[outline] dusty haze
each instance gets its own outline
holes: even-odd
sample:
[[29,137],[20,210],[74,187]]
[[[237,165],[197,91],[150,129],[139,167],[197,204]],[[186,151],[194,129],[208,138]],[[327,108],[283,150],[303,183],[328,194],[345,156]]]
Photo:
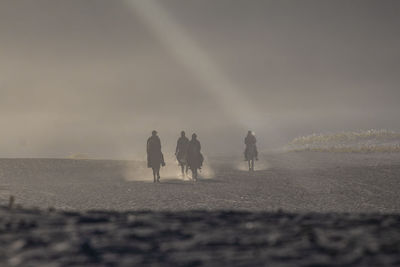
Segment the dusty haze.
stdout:
[[89,0],[39,1],[0,1],[0,124],[0,157],[65,157],[72,153],[85,153],[93,157],[112,158],[144,157],[146,140],[152,129],[157,129],[164,145],[164,153],[172,153],[180,131],[196,132],[207,154],[241,153],[242,140],[248,129],[255,129],[261,151],[279,147],[294,137],[315,132],[383,128],[400,131],[400,49],[400,1],[387,1],[285,1],[179,0],[156,1],[138,0],[127,1]]

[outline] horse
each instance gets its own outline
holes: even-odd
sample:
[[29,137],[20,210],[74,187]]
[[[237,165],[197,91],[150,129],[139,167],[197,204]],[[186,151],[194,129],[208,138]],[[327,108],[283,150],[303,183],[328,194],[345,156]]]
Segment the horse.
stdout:
[[187,175],[189,167],[187,161],[187,157],[186,153],[182,153],[178,152],[178,154],[176,156],[178,162],[181,167],[182,177],[185,177]]
[[151,168],[152,168],[153,173],[154,183],[159,182],[160,182],[160,169],[161,165],[164,166],[165,166],[164,158],[162,153],[161,152],[154,152],[149,155],[148,156],[148,167]]
[[201,169],[204,159],[201,153],[200,152],[198,153],[189,154],[187,160],[187,164],[190,169],[192,173],[192,179],[196,181],[197,181],[198,175],[198,169]]
[[246,147],[245,156],[246,160],[248,163],[249,171],[254,171],[254,164],[255,160],[257,157],[257,152],[255,144],[251,144]]

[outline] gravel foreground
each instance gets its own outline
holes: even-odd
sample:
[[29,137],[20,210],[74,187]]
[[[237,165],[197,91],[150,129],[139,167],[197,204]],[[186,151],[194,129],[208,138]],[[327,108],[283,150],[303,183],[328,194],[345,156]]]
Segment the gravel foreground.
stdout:
[[91,211],[82,212],[29,209],[10,209],[0,206],[0,266],[322,266],[400,266],[400,215],[388,214],[313,213],[259,212],[221,211],[193,211],[171,212],[139,211],[126,212],[100,211]]

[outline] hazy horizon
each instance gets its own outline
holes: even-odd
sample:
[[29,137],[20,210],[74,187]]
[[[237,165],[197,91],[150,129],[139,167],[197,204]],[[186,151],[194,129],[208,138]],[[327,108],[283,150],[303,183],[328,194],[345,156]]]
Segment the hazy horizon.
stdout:
[[92,157],[111,158],[140,157],[145,154],[145,142],[153,129],[158,130],[166,153],[172,153],[181,130],[197,133],[206,153],[216,154],[240,153],[243,148],[243,139],[248,129],[256,131],[261,151],[281,146],[294,137],[319,132],[353,131],[360,129],[385,129],[400,131],[400,50],[400,2],[395,0],[375,1],[322,1],[316,0],[294,1],[170,0],[166,1],[132,0],[110,1],[105,0],[25,1],[1,1],[0,6],[0,31],[2,38],[0,45],[0,119],[3,128],[0,134],[0,157],[64,157],[74,153],[84,153]]

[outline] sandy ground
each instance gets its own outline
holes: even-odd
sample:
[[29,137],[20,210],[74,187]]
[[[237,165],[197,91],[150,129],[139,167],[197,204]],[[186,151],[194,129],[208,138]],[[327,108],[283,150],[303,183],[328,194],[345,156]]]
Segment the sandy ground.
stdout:
[[16,197],[16,205],[11,209],[0,206],[0,266],[400,266],[400,154],[342,154],[301,152],[297,153],[279,153],[264,155],[257,165],[257,171],[247,172],[245,163],[233,158],[217,157],[208,159],[200,181],[196,182],[180,178],[175,163],[170,161],[162,173],[163,177],[161,184],[153,184],[150,173],[143,162],[129,161],[44,159],[0,159],[0,204],[7,205],[10,194]]
[[180,177],[178,167],[174,161],[167,162],[168,167],[161,172],[162,179],[160,184],[153,184],[150,170],[146,168],[144,162],[134,161],[82,160],[56,159],[0,159],[0,204],[6,205],[10,195],[15,195],[16,203],[26,207],[32,207],[80,210],[96,209],[123,210],[168,210],[173,211],[198,209],[211,210],[221,210],[273,211],[280,209],[293,212],[380,212],[392,213],[400,210],[400,154],[367,154],[301,153],[279,153],[264,155],[256,165],[256,171],[252,173],[246,172],[246,164],[239,159],[220,157],[209,158],[201,180],[194,182]]

